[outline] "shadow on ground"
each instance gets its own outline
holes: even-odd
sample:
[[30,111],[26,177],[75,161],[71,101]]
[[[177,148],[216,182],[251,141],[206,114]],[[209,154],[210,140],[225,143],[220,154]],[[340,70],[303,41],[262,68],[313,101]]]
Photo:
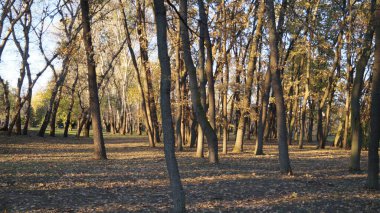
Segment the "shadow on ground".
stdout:
[[[92,212],[96,211],[117,212],[169,212],[170,204],[168,182],[163,152],[161,143],[157,148],[149,148],[146,137],[136,136],[106,136],[106,143],[109,161],[92,161],[93,146],[90,139],[73,137],[65,138],[15,136],[9,137],[0,135],[0,211],[17,212]],[[264,147],[266,155],[253,157],[253,144],[248,141],[245,145],[245,153],[221,155],[221,163],[217,165],[210,165],[207,160],[194,157],[194,149],[186,148],[186,152],[177,153],[183,183],[186,194],[187,207],[190,212],[346,212],[377,212],[380,208],[380,196],[378,192],[369,191],[364,188],[365,174],[349,174],[348,169],[348,152],[329,147],[325,150],[316,150],[314,146],[307,145],[304,150],[298,150],[295,146],[290,147],[290,155],[295,176],[283,176],[278,173],[278,156],[276,145],[272,143]],[[363,165],[365,169],[366,153],[364,153]],[[234,141],[229,142],[230,150]]]

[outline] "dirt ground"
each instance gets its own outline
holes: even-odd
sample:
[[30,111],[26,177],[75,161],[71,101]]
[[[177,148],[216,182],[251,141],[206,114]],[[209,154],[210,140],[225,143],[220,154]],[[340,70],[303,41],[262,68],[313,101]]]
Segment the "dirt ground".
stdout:
[[[170,208],[169,190],[162,144],[155,148],[149,148],[146,136],[114,136],[106,135],[106,144],[109,161],[92,161],[93,146],[90,139],[69,137],[65,139],[59,137],[53,138],[49,137],[43,138],[35,136],[16,136],[8,137],[0,134],[0,212],[168,212]],[[245,145],[245,152],[241,154],[220,155],[220,165],[210,165],[207,160],[193,157],[195,150],[186,147],[184,152],[177,153],[181,175],[186,195],[187,211],[192,212],[380,212],[380,192],[365,189],[367,152],[363,151],[362,166],[364,173],[352,174],[348,173],[349,152],[328,147],[324,150],[316,150],[314,145],[308,145],[301,151],[295,146],[290,146],[290,155],[294,176],[284,176],[279,174],[277,145],[273,144],[264,146],[265,156],[253,156],[253,144],[248,140]],[[230,141],[229,148],[232,149],[233,141]]]

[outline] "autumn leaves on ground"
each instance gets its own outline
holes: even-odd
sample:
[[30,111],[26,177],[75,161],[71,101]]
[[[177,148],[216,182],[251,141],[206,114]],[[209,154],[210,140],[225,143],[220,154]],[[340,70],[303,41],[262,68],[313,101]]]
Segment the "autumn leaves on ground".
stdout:
[[[155,148],[149,148],[147,138],[143,136],[119,136],[105,135],[109,161],[93,161],[93,144],[90,138],[42,138],[34,136],[22,136],[8,137],[0,134],[0,212],[94,212],[98,211],[115,212],[166,212],[170,210],[171,201],[162,143]],[[278,171],[277,144],[271,144],[264,147],[265,156],[253,156],[253,145],[251,141],[247,141],[244,154],[220,155],[220,165],[211,165],[207,160],[194,157],[195,150],[185,147],[185,152],[177,152],[181,175],[186,194],[187,210],[191,212],[288,212],[377,212],[380,208],[380,192],[364,189],[366,177],[365,173],[351,174],[348,170],[349,152],[329,147],[324,150],[317,150],[313,144],[307,144],[302,151],[295,146],[290,146],[290,155],[294,172],[294,176],[282,176]],[[363,152],[363,161],[362,166],[366,166],[367,153]],[[232,148],[233,143],[231,139],[229,147]]]

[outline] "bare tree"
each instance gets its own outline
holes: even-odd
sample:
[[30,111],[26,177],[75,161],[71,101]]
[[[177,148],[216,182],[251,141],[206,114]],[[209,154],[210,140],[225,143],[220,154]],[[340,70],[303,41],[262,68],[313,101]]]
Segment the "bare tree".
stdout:
[[[0,60],[1,62],[1,57],[4,49],[11,34],[12,34],[15,24],[23,17],[25,12],[30,10],[31,5],[32,1],[28,1],[24,0],[18,5],[15,5],[16,0],[4,0],[6,1],[1,1],[0,4],[2,8],[2,10],[0,14],[0,36],[1,40],[0,41]],[[9,20],[8,29],[5,31],[4,35],[3,33],[4,29],[6,26],[5,22],[7,18]],[[13,17],[13,15],[12,10],[15,10],[17,16]]]

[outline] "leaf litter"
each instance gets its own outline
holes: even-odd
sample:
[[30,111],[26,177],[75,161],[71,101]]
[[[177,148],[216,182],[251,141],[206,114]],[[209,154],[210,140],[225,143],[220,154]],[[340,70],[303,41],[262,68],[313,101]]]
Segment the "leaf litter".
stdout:
[[[8,137],[0,134],[0,212],[9,212],[169,212],[171,204],[169,184],[165,164],[162,143],[156,148],[149,148],[146,137],[136,136],[106,136],[106,145],[109,161],[93,161],[93,147],[90,138],[46,138],[18,136]],[[186,197],[187,211],[193,212],[378,212],[380,208],[380,192],[365,189],[366,173],[350,174],[348,168],[349,151],[328,147],[324,150],[316,150],[314,145],[309,144],[301,151],[295,146],[289,146],[290,155],[294,176],[283,176],[278,171],[278,157],[277,146],[273,143],[265,144],[265,156],[253,156],[254,147],[250,140],[244,144],[245,152],[237,154],[220,155],[220,165],[212,165],[207,162],[207,155],[205,159],[194,158],[194,148],[185,147],[185,152],[176,152]],[[366,169],[367,152],[363,151],[362,168]],[[233,141],[229,141],[229,148],[232,149]]]

